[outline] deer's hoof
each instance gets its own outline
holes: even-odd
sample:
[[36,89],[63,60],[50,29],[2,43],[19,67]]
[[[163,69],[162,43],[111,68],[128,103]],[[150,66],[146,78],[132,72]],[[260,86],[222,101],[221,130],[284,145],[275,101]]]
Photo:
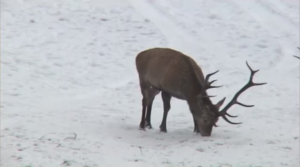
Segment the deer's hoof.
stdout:
[[140,124],[139,129],[145,131],[145,126],[141,125]]
[[145,128],[141,128],[140,126],[139,130],[146,131],[146,129]]
[[200,131],[198,130],[194,130],[194,133],[200,133]]
[[153,129],[151,124],[146,125],[147,128],[149,129]]
[[167,130],[166,129],[162,129],[161,127],[160,132],[167,133]]

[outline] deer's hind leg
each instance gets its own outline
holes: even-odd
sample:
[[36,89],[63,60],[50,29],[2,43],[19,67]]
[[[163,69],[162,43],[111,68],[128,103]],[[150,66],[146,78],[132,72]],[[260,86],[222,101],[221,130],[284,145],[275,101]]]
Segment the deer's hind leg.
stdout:
[[160,93],[160,91],[152,87],[151,86],[148,92],[147,108],[146,119],[146,127],[149,127],[147,128],[152,129],[151,121],[151,117],[152,105],[156,95]]
[[172,97],[169,93],[162,91],[162,94],[161,92],[163,102],[164,108],[163,118],[160,126],[160,131],[165,132],[167,132],[167,128],[166,124],[168,113],[171,107],[171,106],[170,102]]
[[[152,128],[151,122],[150,122],[152,106],[153,102],[155,97],[160,91],[154,88],[146,82],[140,81],[141,92],[143,97],[142,102],[142,115],[140,124],[140,128],[141,130],[145,130],[145,129],[146,124],[149,128]],[[146,110],[147,112],[147,118],[145,118],[146,116]]]

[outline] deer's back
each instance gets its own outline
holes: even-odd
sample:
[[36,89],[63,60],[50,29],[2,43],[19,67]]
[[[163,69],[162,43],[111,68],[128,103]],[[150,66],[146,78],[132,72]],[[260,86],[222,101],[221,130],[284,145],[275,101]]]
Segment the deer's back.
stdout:
[[201,84],[203,75],[201,70],[194,60],[180,52],[171,49],[165,48],[152,48],[154,49],[149,49],[138,54],[136,58],[136,66],[141,82],[145,82],[155,87],[168,92],[175,97],[182,99],[186,99],[187,94],[192,94],[196,93],[200,91]]

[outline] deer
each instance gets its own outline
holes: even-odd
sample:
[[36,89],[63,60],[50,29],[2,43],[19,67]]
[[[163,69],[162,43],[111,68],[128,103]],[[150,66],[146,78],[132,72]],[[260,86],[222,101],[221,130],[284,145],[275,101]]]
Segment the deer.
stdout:
[[217,80],[209,81],[209,78],[213,75],[219,72],[219,70],[208,74],[204,77],[202,70],[192,58],[179,51],[169,48],[161,48],[157,47],[145,50],[137,54],[135,61],[137,71],[139,79],[139,84],[142,96],[142,112],[141,121],[139,126],[141,130],[145,130],[146,125],[147,126],[152,129],[151,120],[151,113],[153,101],[157,94],[161,93],[163,104],[163,116],[160,128],[160,132],[167,132],[167,128],[166,124],[168,113],[171,108],[170,102],[172,97],[186,101],[188,105],[194,121],[194,132],[203,136],[211,136],[213,127],[218,127],[216,124],[220,116],[228,123],[236,125],[241,123],[231,122],[226,116],[234,118],[238,116],[229,115],[227,112],[232,105],[236,104],[245,107],[254,107],[254,105],[247,105],[239,102],[238,97],[249,88],[255,86],[264,85],[268,83],[254,83],[253,80],[254,74],[260,70],[253,70],[246,60],[246,64],[251,73],[248,83],[239,90],[225,107],[221,111],[220,108],[224,103],[226,96],[214,105],[210,99],[210,98],[215,96],[208,95],[207,90],[213,88],[219,88],[222,86],[211,86]]

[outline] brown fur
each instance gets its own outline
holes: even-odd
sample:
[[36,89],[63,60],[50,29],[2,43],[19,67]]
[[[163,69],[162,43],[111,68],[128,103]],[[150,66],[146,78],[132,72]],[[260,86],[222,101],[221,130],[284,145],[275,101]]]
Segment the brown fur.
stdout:
[[[173,97],[187,101],[194,118],[195,127],[195,131],[199,132],[197,125],[196,117],[198,118],[198,122],[211,121],[207,123],[213,124],[215,122],[207,117],[216,117],[213,113],[208,111],[210,106],[207,106],[211,103],[209,99],[207,104],[204,104],[199,96],[207,94],[204,88],[205,84],[206,84],[202,70],[192,58],[180,52],[167,48],[152,48],[139,53],[136,57],[136,67],[138,72],[142,95],[143,93],[143,109],[142,120],[140,126],[143,130],[145,125],[144,116],[145,116],[144,109],[145,111],[148,105],[146,123],[150,123],[150,116],[153,99],[161,90],[164,103],[164,112],[167,113],[170,108],[169,100]],[[162,131],[166,131],[165,122],[166,118],[162,120],[161,129]],[[201,116],[203,119],[199,121]],[[166,96],[165,99],[164,101],[164,95]]]
[[144,51],[137,55],[136,60],[136,65],[137,69],[141,82],[146,82],[150,84],[154,87],[166,91],[175,95],[179,93],[181,97],[177,97],[184,100],[192,97],[198,94],[204,82],[204,79],[202,71],[199,67],[194,60],[180,52],[167,48],[155,48]]

